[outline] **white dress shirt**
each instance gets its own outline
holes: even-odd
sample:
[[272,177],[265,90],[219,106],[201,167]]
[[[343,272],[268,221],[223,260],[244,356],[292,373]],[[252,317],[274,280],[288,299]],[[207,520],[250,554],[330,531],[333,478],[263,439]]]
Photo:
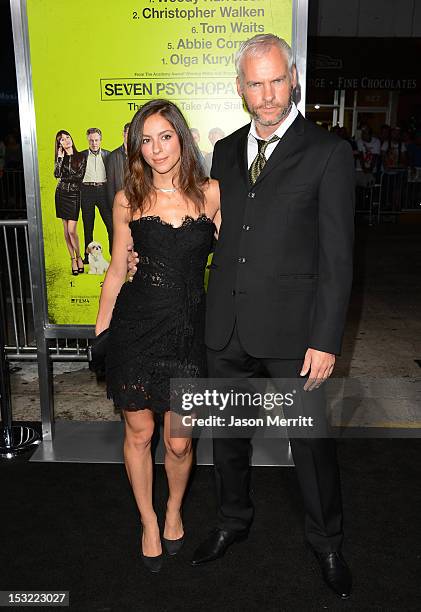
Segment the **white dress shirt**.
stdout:
[[86,171],[83,179],[83,183],[93,182],[100,183],[106,183],[106,172],[104,163],[102,159],[102,155],[100,149],[96,155],[89,149],[88,153]]
[[[276,130],[269,136],[266,139],[262,139],[257,133],[254,119],[253,118],[248,136],[248,147],[247,151],[248,159],[248,167],[249,169],[258,152],[258,148],[257,139],[262,140],[270,140],[275,134],[281,139],[292,124],[298,115],[298,111],[294,102],[292,102],[291,110],[286,118]],[[276,147],[280,140],[270,144],[266,149],[265,154],[266,159],[268,159]]]

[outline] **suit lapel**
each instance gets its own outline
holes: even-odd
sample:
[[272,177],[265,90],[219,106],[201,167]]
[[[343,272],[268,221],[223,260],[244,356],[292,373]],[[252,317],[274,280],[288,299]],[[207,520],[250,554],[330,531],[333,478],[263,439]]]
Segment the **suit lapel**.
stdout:
[[250,126],[250,124],[244,127],[245,128],[238,141],[237,148],[237,154],[238,164],[242,178],[246,185],[249,185],[248,170],[248,158],[247,151],[248,141],[248,137]]
[[285,134],[282,137],[273,151],[256,181],[254,185],[258,185],[263,180],[276,168],[277,168],[284,158],[297,146],[301,145],[301,140],[299,137],[304,133],[304,120],[301,114],[299,114]]

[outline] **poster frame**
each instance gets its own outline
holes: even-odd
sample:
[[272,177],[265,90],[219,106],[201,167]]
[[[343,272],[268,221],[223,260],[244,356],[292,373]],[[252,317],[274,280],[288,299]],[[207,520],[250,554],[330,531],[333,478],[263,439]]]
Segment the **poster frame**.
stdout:
[[[86,339],[94,336],[94,325],[58,325],[49,323],[41,205],[39,172],[37,148],[35,107],[33,94],[28,21],[26,0],[10,0],[10,4],[15,56],[18,97],[28,223],[31,273],[33,281],[33,296],[34,328],[36,338],[43,440],[52,440],[54,433],[54,400],[52,362],[49,352],[49,339]],[[308,13],[308,0],[292,0],[292,29],[291,44],[299,78],[299,82],[296,94],[296,102],[301,113],[305,115],[306,71]]]

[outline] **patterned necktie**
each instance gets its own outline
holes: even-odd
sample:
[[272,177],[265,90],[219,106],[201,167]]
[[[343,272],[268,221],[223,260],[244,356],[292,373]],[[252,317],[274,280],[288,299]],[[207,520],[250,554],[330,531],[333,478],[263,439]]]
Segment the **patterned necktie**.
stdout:
[[273,135],[269,141],[257,139],[258,148],[258,152],[249,169],[249,176],[250,182],[253,186],[267,161],[265,156],[265,152],[269,144],[276,142],[280,138],[276,135]]

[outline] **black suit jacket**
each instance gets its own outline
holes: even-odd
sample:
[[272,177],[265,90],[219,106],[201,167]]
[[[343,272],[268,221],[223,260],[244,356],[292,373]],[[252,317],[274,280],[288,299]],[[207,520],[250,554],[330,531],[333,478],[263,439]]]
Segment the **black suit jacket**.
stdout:
[[309,347],[336,354],[340,351],[352,279],[352,258],[354,227],[354,169],[352,152],[349,144],[306,120],[300,114],[277,145],[253,187],[249,183],[247,165],[247,138],[250,126],[246,125],[216,144],[213,157],[212,176],[220,182],[222,223],[211,267],[207,299],[206,345],[218,351],[227,345],[236,321],[243,346],[251,356],[265,358],[301,359]]
[[114,150],[108,155],[106,164],[107,184],[107,194],[110,207],[112,208],[115,195],[118,191],[124,189],[124,178],[127,162],[127,155],[124,148],[124,145],[122,145]]

